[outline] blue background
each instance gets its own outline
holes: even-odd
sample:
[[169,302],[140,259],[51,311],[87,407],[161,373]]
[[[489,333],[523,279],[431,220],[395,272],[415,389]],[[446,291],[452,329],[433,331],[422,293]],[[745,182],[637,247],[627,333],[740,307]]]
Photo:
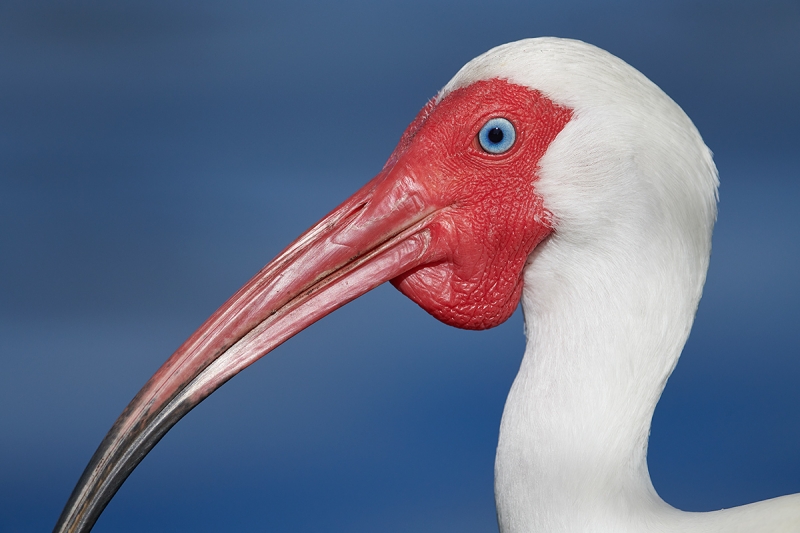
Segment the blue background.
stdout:
[[[498,43],[544,34],[578,38],[608,49],[642,71],[683,106],[715,153],[722,180],[720,212],[708,282],[691,338],[654,417],[649,463],[655,486],[667,502],[686,510],[709,510],[800,491],[800,207],[800,7],[796,1],[542,2],[170,2],[156,1],[47,3],[5,0],[0,7],[0,514],[0,531],[49,531],[88,459],[118,414],[155,369],[208,315],[276,253],[378,171],[408,122],[466,61]],[[99,521],[95,531],[359,531],[472,532],[496,530],[492,485],[494,450],[503,403],[524,349],[520,312],[500,328],[485,332],[458,331],[437,322],[386,285],[319,322],[231,381],[178,424],[133,473]]]

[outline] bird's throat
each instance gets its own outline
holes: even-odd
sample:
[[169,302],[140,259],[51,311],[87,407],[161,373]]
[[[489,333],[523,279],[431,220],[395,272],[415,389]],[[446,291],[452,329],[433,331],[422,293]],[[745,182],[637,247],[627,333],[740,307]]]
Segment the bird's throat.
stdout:
[[[676,363],[691,326],[699,296],[691,280],[665,279],[663,272],[638,265],[638,271],[621,272],[618,265],[588,264],[585,259],[583,276],[575,276],[546,264],[528,266],[523,302],[528,339],[525,357],[508,397],[501,425],[496,464],[496,496],[501,529],[504,533],[528,531],[583,531],[585,523],[602,523],[612,527],[617,519],[630,519],[630,513],[665,506],[653,489],[647,467],[646,453],[652,415],[665,383]],[[616,285],[616,292],[607,291],[609,283]]]

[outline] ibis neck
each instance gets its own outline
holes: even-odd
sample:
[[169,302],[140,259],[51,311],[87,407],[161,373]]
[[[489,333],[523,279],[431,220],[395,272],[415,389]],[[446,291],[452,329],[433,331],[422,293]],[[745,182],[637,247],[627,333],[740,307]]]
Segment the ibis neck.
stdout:
[[[591,531],[625,531],[633,515],[665,506],[651,485],[646,459],[648,437],[654,408],[673,369],[691,327],[703,280],[684,272],[658,268],[664,257],[642,257],[626,266],[585,255],[579,259],[557,260],[559,255],[569,254],[569,248],[545,251],[527,267],[523,300],[528,340],[525,356],[508,398],[502,420],[496,463],[496,494],[501,532],[584,531],[587,524],[606,524]],[[575,272],[565,272],[562,265],[574,265]]]

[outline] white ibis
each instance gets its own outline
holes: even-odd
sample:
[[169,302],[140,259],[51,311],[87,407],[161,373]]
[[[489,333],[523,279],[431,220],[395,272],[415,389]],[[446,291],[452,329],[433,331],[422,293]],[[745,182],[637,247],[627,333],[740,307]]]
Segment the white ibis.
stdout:
[[527,349],[503,413],[497,452],[495,490],[500,530],[505,533],[553,532],[800,532],[800,495],[786,496],[732,509],[705,513],[685,513],[662,502],[651,484],[645,457],[653,411],[690,331],[705,280],[716,208],[718,178],[712,157],[690,119],[658,87],[620,59],[582,42],[540,37],[498,47],[469,62],[417,116],[378,175],[281,253],[206,321],[151,378],[123,412],[97,450],[73,492],[54,530],[61,532],[88,532],[123,481],[157,442],[186,413],[234,375],[313,322],[387,280],[439,320],[461,328],[484,329],[503,323],[522,300],[527,332]]

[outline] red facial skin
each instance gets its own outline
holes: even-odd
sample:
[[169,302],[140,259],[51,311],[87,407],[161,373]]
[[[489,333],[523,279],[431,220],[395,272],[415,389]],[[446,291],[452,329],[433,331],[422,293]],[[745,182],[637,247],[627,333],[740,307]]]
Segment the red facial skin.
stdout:
[[[176,422],[226,381],[308,325],[387,280],[439,320],[460,328],[483,329],[503,323],[517,307],[522,287],[522,272],[528,255],[552,231],[551,218],[535,190],[539,162],[547,147],[570,119],[572,111],[554,104],[538,92],[494,78],[452,92],[438,102],[428,103],[406,132],[381,173],[288,247],[216,311],[156,372],[122,413],[93,456],[58,521],[56,532],[86,533],[131,471]],[[503,154],[486,153],[476,138],[487,120],[501,116],[515,125],[516,142]]]
[[[403,165],[407,173],[424,182],[430,197],[443,207],[429,227],[442,257],[438,262],[418,267],[393,279],[392,284],[436,318],[450,325],[468,329],[485,329],[499,325],[511,315],[519,302],[522,288],[522,272],[528,255],[552,230],[551,219],[535,189],[539,161],[552,141],[570,119],[571,111],[555,104],[536,91],[494,78],[454,91],[437,104],[429,103],[406,131],[386,166]],[[497,117],[507,118],[516,128],[516,141],[506,153],[492,154],[482,149],[478,141],[478,132],[487,121]]]

